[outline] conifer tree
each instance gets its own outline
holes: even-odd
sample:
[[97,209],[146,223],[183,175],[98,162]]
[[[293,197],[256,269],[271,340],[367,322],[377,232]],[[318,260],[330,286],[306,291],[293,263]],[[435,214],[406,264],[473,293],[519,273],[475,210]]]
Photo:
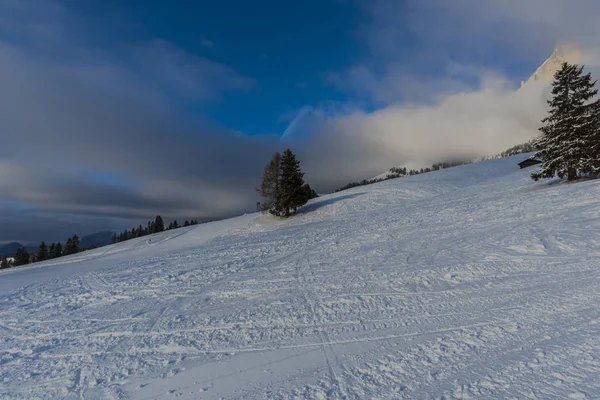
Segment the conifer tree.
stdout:
[[179,227],[178,221],[176,220],[174,220],[173,223],[173,229],[178,229]]
[[54,254],[53,258],[57,258],[62,256],[63,255],[63,251],[62,246],[60,242],[59,241],[56,245]]
[[538,171],[532,174],[532,179],[549,178],[556,176],[572,181],[576,179],[582,173],[597,173],[600,167],[598,149],[598,145],[600,106],[599,100],[593,100],[598,91],[595,87],[596,82],[592,81],[591,74],[583,74],[583,67],[563,62],[561,69],[556,72],[553,83],[552,98],[548,103],[550,107],[548,116],[542,120],[543,126],[539,129],[543,134],[537,144],[539,150],[536,155],[543,161]]
[[42,241],[39,247],[37,257],[37,261],[44,261],[48,259],[49,257],[48,249],[44,241]]
[[69,255],[78,253],[80,251],[79,246],[80,243],[77,235],[72,236],[74,237],[68,239],[65,249],[65,255]]
[[159,215],[157,215],[154,222],[153,229],[153,233],[163,232],[164,230],[164,223],[162,217]]
[[54,242],[53,242],[50,247],[48,251],[48,259],[56,258],[55,257],[55,246],[56,246]]
[[64,251],[64,255],[68,255],[72,254],[71,251],[72,247],[73,247],[72,243],[72,239],[70,238],[69,237],[66,243]]
[[0,263],[0,269],[5,269],[10,267],[9,262],[8,264],[8,259],[5,257],[3,257],[1,262]]
[[30,256],[28,252],[23,248],[18,248],[15,255],[15,266],[20,266],[24,265],[29,264],[29,260]]
[[290,215],[291,210],[296,211],[297,207],[304,205],[308,201],[308,197],[303,187],[304,182],[303,178],[304,174],[300,168],[300,163],[289,148],[283,154],[281,158],[279,188],[276,204],[271,211],[273,214],[286,217]]
[[277,151],[264,170],[263,177],[260,188],[255,189],[265,200],[261,203],[261,208],[263,211],[272,210],[278,208],[276,203],[279,195],[279,185],[281,169],[281,156]]
[[184,225],[184,227],[186,227],[190,226],[190,224],[188,220],[185,220]]

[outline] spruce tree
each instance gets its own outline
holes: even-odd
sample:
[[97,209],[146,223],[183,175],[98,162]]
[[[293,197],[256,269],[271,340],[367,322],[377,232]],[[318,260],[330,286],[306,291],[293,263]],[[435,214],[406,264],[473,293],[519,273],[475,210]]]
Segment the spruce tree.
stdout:
[[79,246],[79,239],[77,235],[72,236],[74,237],[68,239],[67,242],[65,249],[65,255],[69,255],[78,253],[80,251]]
[[188,220],[185,220],[184,225],[184,227],[186,227],[190,226],[190,224]]
[[74,235],[72,239],[73,243],[74,252],[76,253],[80,251],[80,241],[78,236],[76,235]]
[[50,259],[55,258],[55,246],[56,246],[54,242],[53,242],[50,247],[48,251],[48,258]]
[[0,269],[5,269],[10,267],[9,262],[8,264],[8,259],[5,257],[3,257],[1,262],[0,265]]
[[255,189],[264,199],[264,200],[261,204],[262,211],[271,211],[277,208],[277,201],[279,193],[279,185],[281,165],[281,156],[277,151],[274,155],[264,170],[263,177],[260,188]]
[[20,266],[24,265],[29,264],[29,260],[30,256],[28,252],[23,248],[18,248],[15,255],[15,266]]
[[62,246],[60,242],[59,241],[56,245],[54,254],[53,258],[57,258],[62,256],[63,255],[63,251]]
[[44,241],[42,241],[39,247],[37,257],[37,261],[44,261],[48,259],[49,257],[48,249]]
[[304,174],[300,168],[300,163],[289,148],[283,154],[281,159],[279,187],[277,200],[275,205],[271,212],[276,215],[288,217],[293,209],[294,213],[297,208],[303,205],[309,200],[303,187],[304,182],[303,178]]
[[64,255],[69,255],[73,253],[71,253],[73,246],[71,237],[70,239],[69,237],[66,243],[64,251]]
[[164,230],[164,223],[162,217],[159,215],[157,215],[154,222],[153,229],[153,233],[163,232]]
[[557,176],[561,178],[567,177],[567,181],[574,181],[580,174],[589,173],[596,174],[600,167],[598,151],[600,104],[597,100],[593,100],[598,92],[595,88],[596,81],[592,81],[591,74],[583,74],[583,66],[563,63],[561,69],[556,72],[552,86],[552,99],[548,101],[550,107],[548,116],[542,120],[543,126],[539,129],[543,134],[537,143],[538,151],[536,155],[543,161],[538,171],[531,175],[534,180]]

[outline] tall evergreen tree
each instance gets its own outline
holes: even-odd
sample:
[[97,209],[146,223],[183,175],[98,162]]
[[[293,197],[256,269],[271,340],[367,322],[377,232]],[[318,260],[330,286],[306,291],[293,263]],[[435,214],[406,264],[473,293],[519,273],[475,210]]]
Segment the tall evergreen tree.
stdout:
[[159,215],[157,215],[155,219],[152,232],[154,233],[163,232],[164,230],[164,223],[162,217]]
[[289,148],[283,154],[281,158],[279,187],[277,199],[276,203],[271,212],[276,215],[288,217],[293,209],[294,213],[297,208],[305,204],[308,200],[307,192],[303,189],[304,182],[303,178],[304,174],[300,168],[300,163]]
[[68,239],[66,246],[64,251],[65,255],[70,255],[78,253],[80,250],[79,246],[80,244],[79,239],[77,235],[72,236],[74,237]]
[[184,225],[184,227],[186,227],[190,226],[190,224],[188,220],[185,220]]
[[63,250],[62,245],[59,241],[56,245],[54,254],[53,258],[57,258],[62,256],[63,254]]
[[70,238],[68,238],[66,243],[64,251],[63,250],[64,255],[68,255],[72,254],[71,251],[73,246],[72,243],[72,239]]
[[24,248],[18,248],[15,255],[15,266],[20,266],[24,265],[29,264],[30,255],[29,254]]
[[10,267],[9,262],[8,264],[8,259],[5,257],[3,257],[1,262],[0,263],[0,269],[5,269]]
[[173,223],[173,229],[177,229],[179,228],[179,224],[177,220],[174,220]]
[[598,150],[599,148],[598,139],[600,123],[600,104],[598,100],[593,100],[598,92],[595,88],[596,81],[592,81],[591,74],[583,74],[583,66],[563,63],[561,69],[556,72],[553,83],[552,98],[548,103],[550,107],[548,116],[542,120],[543,126],[539,129],[543,134],[537,144],[539,150],[537,154],[543,161],[538,171],[532,174],[532,179],[549,178],[556,176],[572,181],[576,179],[581,173],[591,173],[596,174],[600,167]]
[[42,241],[39,247],[37,255],[37,259],[36,259],[38,262],[47,260],[49,258],[49,254],[48,249],[44,241]]
[[48,251],[48,258],[50,259],[55,258],[55,248],[56,246],[54,242],[53,242],[50,247]]
[[265,200],[261,203],[261,208],[263,211],[272,210],[278,208],[276,204],[278,199],[281,168],[281,156],[277,151],[264,170],[263,177],[260,188],[255,189]]

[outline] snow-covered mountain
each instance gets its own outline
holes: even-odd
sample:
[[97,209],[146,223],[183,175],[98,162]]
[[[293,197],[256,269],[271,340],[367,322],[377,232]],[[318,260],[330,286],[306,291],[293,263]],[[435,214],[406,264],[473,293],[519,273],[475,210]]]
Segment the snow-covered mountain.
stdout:
[[528,80],[521,83],[521,88],[539,84],[544,85],[550,85],[554,78],[555,73],[559,70],[562,64],[566,62],[573,64],[574,62],[576,64],[580,62],[582,58],[582,53],[580,47],[574,43],[559,43],[551,55],[533,74]]
[[283,221],[257,214],[170,231],[31,266],[0,271],[0,398],[94,399],[331,398],[363,399],[466,398],[600,398],[600,189],[598,180],[572,184],[531,181],[531,169],[519,170],[517,165],[527,154],[448,169],[357,188],[312,200],[297,217]]

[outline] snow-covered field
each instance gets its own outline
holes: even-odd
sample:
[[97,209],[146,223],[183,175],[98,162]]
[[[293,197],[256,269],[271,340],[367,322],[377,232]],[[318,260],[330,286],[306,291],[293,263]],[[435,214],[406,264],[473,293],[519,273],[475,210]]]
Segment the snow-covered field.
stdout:
[[304,214],[285,222],[256,214],[183,229],[111,246],[52,263],[0,272],[0,398],[94,399],[243,398],[465,398],[600,399],[600,181],[569,184],[530,181],[530,169],[520,171],[515,163],[527,157],[522,155],[364,186],[318,199],[307,206]]

